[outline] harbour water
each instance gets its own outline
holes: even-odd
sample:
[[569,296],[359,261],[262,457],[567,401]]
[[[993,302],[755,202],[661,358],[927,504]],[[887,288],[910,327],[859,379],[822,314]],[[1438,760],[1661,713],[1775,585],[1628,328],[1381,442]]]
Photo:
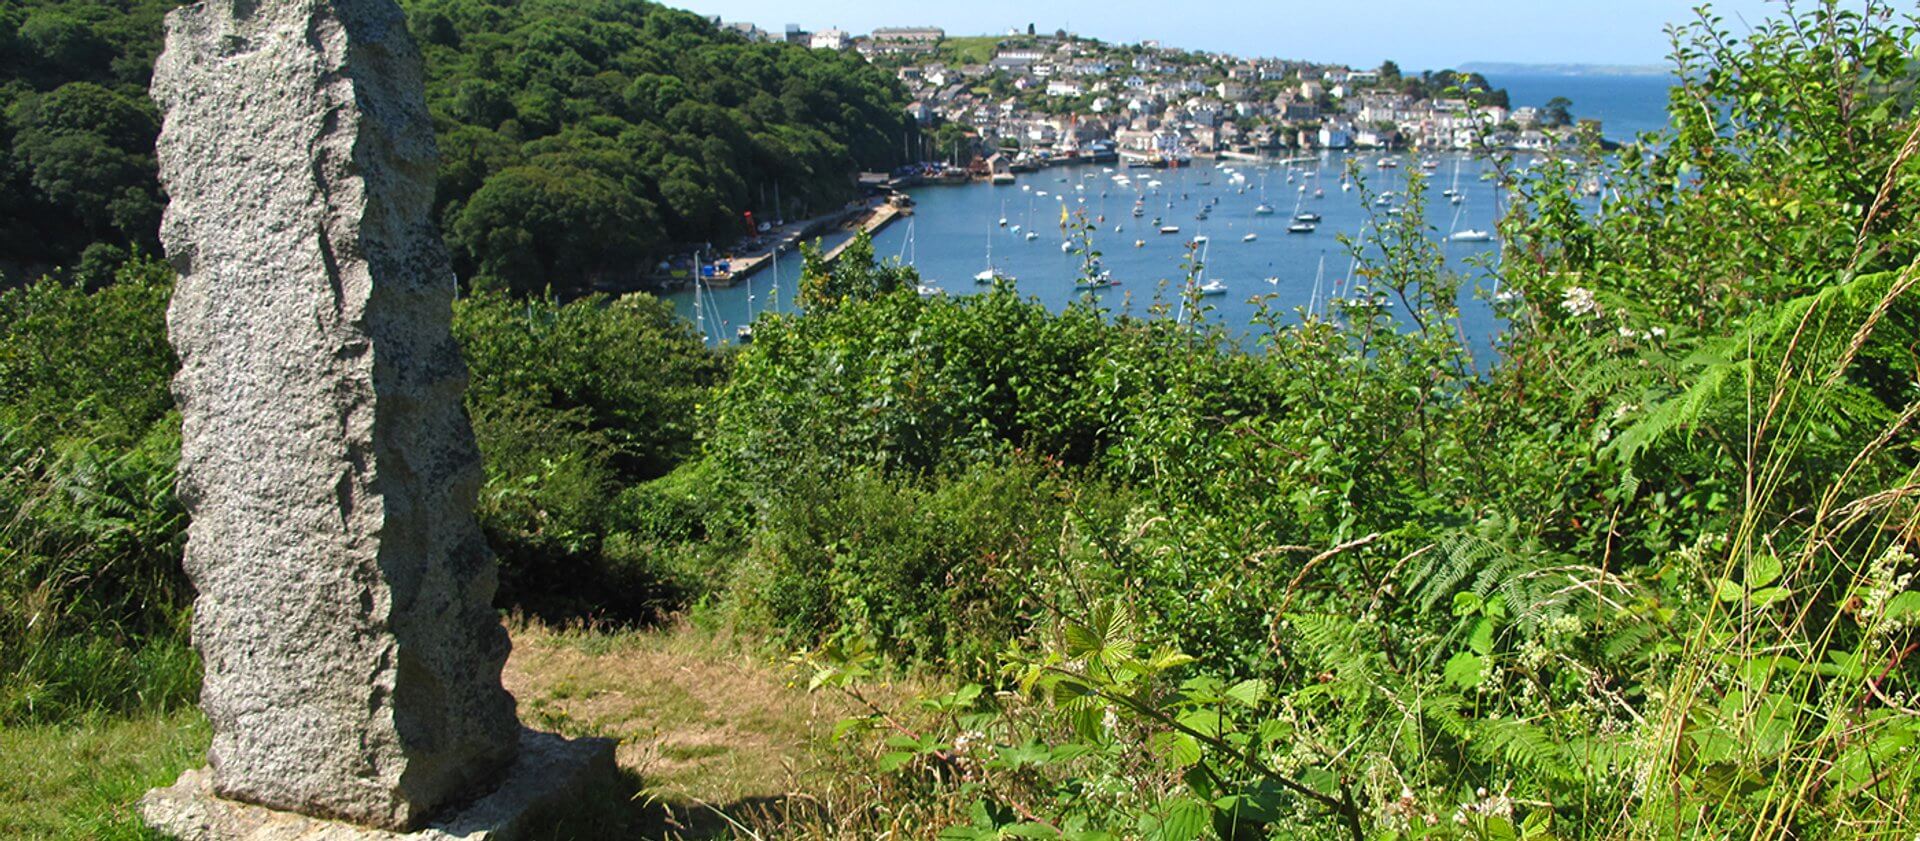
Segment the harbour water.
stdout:
[[[1118,284],[1095,293],[1109,310],[1144,315],[1156,301],[1176,302],[1191,242],[1203,236],[1204,280],[1223,283],[1227,292],[1205,299],[1215,320],[1238,332],[1251,327],[1261,298],[1280,311],[1324,305],[1328,296],[1345,289],[1355,265],[1340,236],[1354,237],[1388,219],[1388,207],[1364,202],[1361,189],[1342,190],[1342,175],[1351,159],[1370,190],[1403,192],[1421,157],[1394,153],[1398,168],[1380,169],[1380,155],[1328,153],[1296,165],[1226,161],[1167,171],[1081,165],[1023,174],[1015,185],[928,186],[911,190],[916,212],[875,236],[875,255],[914,266],[925,284],[947,295],[975,294],[988,288],[973,279],[989,266],[1015,278],[1019,291],[1057,310],[1089,293],[1074,286],[1082,271],[1082,257],[1062,248],[1061,211],[1085,212],[1102,264]],[[777,265],[734,287],[670,296],[682,313],[701,322],[711,341],[731,341],[736,328],[766,309],[791,310],[801,268],[798,254],[787,254]],[[1495,186],[1480,177],[1492,169],[1486,159],[1447,154],[1430,156],[1439,166],[1428,172],[1427,223],[1436,239],[1464,229],[1491,230],[1499,210]],[[1499,242],[1443,242],[1447,269],[1471,276],[1483,274],[1468,258],[1496,256]],[[1488,338],[1498,327],[1489,305],[1469,288],[1462,299],[1468,335]],[[1289,233],[1296,214],[1317,213],[1322,218],[1312,233]],[[1455,206],[1441,192],[1453,188],[1456,164],[1462,202]],[[1160,234],[1155,219],[1179,232]],[[847,235],[825,238],[823,249]],[[1270,215],[1257,212],[1263,202],[1274,210]],[[1143,215],[1131,215],[1137,201]]]
[[[1226,294],[1205,299],[1213,319],[1243,336],[1253,333],[1259,298],[1281,312],[1311,306],[1346,287],[1353,261],[1339,236],[1357,237],[1388,211],[1339,188],[1350,159],[1373,191],[1401,191],[1424,157],[1438,162],[1429,177],[1427,224],[1437,239],[1461,229],[1491,230],[1501,210],[1493,183],[1481,179],[1492,163],[1466,154],[1397,153],[1398,169],[1380,169],[1378,152],[1324,153],[1302,164],[1198,161],[1188,169],[1148,170],[1093,166],[1056,168],[1020,175],[1014,185],[931,186],[914,189],[915,214],[875,236],[876,255],[915,266],[926,284],[953,296],[986,290],[973,276],[991,266],[1016,278],[1019,291],[1058,311],[1087,293],[1074,287],[1082,260],[1062,251],[1061,208],[1085,212],[1095,224],[1094,244],[1118,284],[1097,293],[1108,310],[1145,315],[1154,301],[1174,301],[1191,239],[1206,236],[1205,278],[1225,284]],[[1572,100],[1574,116],[1602,119],[1606,136],[1623,141],[1663,126],[1670,76],[1512,75],[1490,80],[1509,89],[1515,105],[1542,105],[1556,94]],[[767,309],[791,311],[801,269],[799,254],[790,253],[740,286],[669,296],[681,313],[700,324],[711,342],[733,341],[736,329]],[[1498,259],[1499,242],[1442,242],[1446,268],[1470,278],[1461,295],[1463,325],[1477,350],[1489,348],[1501,325],[1492,310],[1483,261]],[[1312,234],[1288,233],[1297,205],[1299,213],[1318,213],[1323,219]],[[1440,193],[1452,187],[1457,163],[1462,204],[1454,205]],[[1157,217],[1181,232],[1162,235],[1151,222]],[[820,243],[827,249],[851,235],[837,232]],[[1194,218],[1203,205],[1211,208],[1206,221]],[[1263,199],[1275,212],[1255,213]],[[1137,199],[1145,215],[1130,215]]]
[[[1086,293],[1072,287],[1082,261],[1061,249],[1060,208],[1084,209],[1097,226],[1093,243],[1119,284],[1097,294],[1109,310],[1144,314],[1155,300],[1173,300],[1191,238],[1206,235],[1206,277],[1228,286],[1224,295],[1208,299],[1213,319],[1242,334],[1253,330],[1260,297],[1282,311],[1311,306],[1317,275],[1322,299],[1348,285],[1352,258],[1337,236],[1356,236],[1387,208],[1363,204],[1358,192],[1340,191],[1340,174],[1352,158],[1373,190],[1400,190],[1424,156],[1399,153],[1400,169],[1379,169],[1377,151],[1360,154],[1324,154],[1303,165],[1222,161],[1247,180],[1239,182],[1208,160],[1176,171],[1067,166],[1030,173],[1011,185],[925,186],[912,191],[916,212],[875,237],[876,255],[914,265],[929,286],[958,297],[986,290],[972,279],[986,267],[990,239],[995,270],[1017,277],[1019,291],[1059,310]],[[1508,89],[1515,106],[1544,106],[1553,95],[1570,98],[1574,116],[1600,118],[1608,138],[1624,140],[1665,125],[1669,76],[1621,77],[1505,73],[1489,80]],[[801,269],[800,253],[784,253],[778,266],[730,288],[669,296],[679,310],[702,325],[709,342],[732,342],[735,329],[767,309],[791,311]],[[1500,212],[1493,183],[1480,179],[1491,164],[1479,157],[1438,154],[1428,185],[1427,226],[1438,239],[1464,227],[1490,231]],[[1460,296],[1464,326],[1478,348],[1488,348],[1499,329],[1483,280],[1474,280]],[[1499,242],[1445,242],[1446,268],[1474,279],[1486,276],[1468,257],[1498,257]],[[1321,214],[1319,228],[1307,235],[1287,232],[1297,201],[1301,212]],[[1439,193],[1452,185],[1455,162],[1465,200],[1454,206]],[[1156,216],[1182,231],[1163,235],[1150,225]],[[1253,213],[1261,201],[1261,179],[1273,216]],[[821,243],[826,249],[852,235],[837,231]],[[1202,205],[1213,205],[1207,221],[1193,219]],[[1143,217],[1130,215],[1136,200],[1142,201]],[[1114,175],[1129,176],[1131,185],[1117,184]]]

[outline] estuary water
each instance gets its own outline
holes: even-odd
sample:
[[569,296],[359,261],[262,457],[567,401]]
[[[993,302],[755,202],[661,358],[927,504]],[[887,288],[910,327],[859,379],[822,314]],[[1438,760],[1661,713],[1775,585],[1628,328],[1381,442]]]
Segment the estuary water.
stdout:
[[[1500,242],[1445,241],[1458,230],[1492,230],[1502,209],[1494,183],[1483,179],[1492,162],[1464,154],[1387,153],[1399,166],[1383,170],[1378,152],[1325,152],[1300,164],[1196,161],[1192,169],[1156,170],[1081,165],[1021,174],[1014,185],[928,186],[911,190],[916,212],[875,236],[876,255],[912,265],[938,294],[967,295],[986,290],[972,278],[989,267],[1015,277],[1018,290],[1057,311],[1088,294],[1073,285],[1082,270],[1081,257],[1062,251],[1061,209],[1085,213],[1095,227],[1094,242],[1117,285],[1094,293],[1108,310],[1144,315],[1156,301],[1175,303],[1190,242],[1203,235],[1204,279],[1225,285],[1225,294],[1206,298],[1211,318],[1242,337],[1257,338],[1259,301],[1283,312],[1323,305],[1328,295],[1345,291],[1354,262],[1338,237],[1357,238],[1391,209],[1362,201],[1361,190],[1343,191],[1340,182],[1350,163],[1373,191],[1402,191],[1422,160],[1432,160],[1425,222],[1441,246],[1447,269],[1469,278],[1461,297],[1463,325],[1477,352],[1489,349],[1501,326],[1492,309],[1485,265],[1499,258]],[[1510,92],[1514,104],[1540,106],[1555,95],[1569,98],[1574,116],[1602,119],[1605,136],[1622,141],[1663,126],[1671,76],[1593,76],[1509,73],[1489,79]],[[732,342],[737,328],[766,310],[791,311],[801,267],[798,253],[783,254],[777,266],[736,287],[668,296],[680,312],[700,325],[711,343]],[[1296,213],[1317,213],[1322,220],[1310,235],[1287,232]],[[828,249],[850,235],[840,231],[820,241]],[[1464,198],[1457,206],[1441,193],[1456,186]],[[1159,234],[1154,219],[1180,228],[1177,234]],[[1255,212],[1263,202],[1275,210],[1270,216]],[[1144,215],[1131,215],[1137,200]],[[1209,218],[1194,218],[1204,206]]]
[[[1275,310],[1324,309],[1328,296],[1346,291],[1355,264],[1340,235],[1355,238],[1388,220],[1423,158],[1405,152],[1385,155],[1399,166],[1380,168],[1381,154],[1326,153],[1301,163],[1203,162],[1189,168],[1158,170],[1088,165],[1054,168],[1020,176],[1014,185],[929,186],[911,190],[915,212],[874,236],[876,256],[914,266],[930,291],[956,296],[987,291],[974,277],[990,267],[1014,278],[1018,290],[1057,311],[1090,293],[1074,286],[1083,269],[1083,257],[1061,247],[1070,239],[1061,224],[1062,211],[1086,216],[1095,250],[1117,284],[1094,293],[1109,311],[1145,315],[1156,301],[1176,306],[1192,243],[1201,239],[1202,281],[1223,284],[1225,293],[1204,298],[1213,319],[1238,333],[1249,331],[1263,301]],[[1437,240],[1465,230],[1491,231],[1500,209],[1489,161],[1466,155],[1429,155],[1426,223]],[[732,341],[736,328],[766,309],[791,310],[801,268],[798,254],[789,253],[778,264],[733,287],[670,295],[679,311],[700,323],[711,342]],[[1499,242],[1444,241],[1440,246],[1448,269],[1473,278],[1486,275],[1480,264],[1498,258]],[[1469,336],[1485,340],[1499,328],[1488,301],[1470,284],[1461,297]],[[1358,185],[1343,191],[1341,178],[1351,162],[1371,192],[1391,191],[1397,196],[1384,205],[1365,201]],[[1312,233],[1288,232],[1297,215],[1312,213],[1321,217]],[[1456,168],[1459,205],[1441,194],[1455,187]],[[826,237],[821,245],[828,248],[848,235]],[[1177,227],[1178,233],[1160,233],[1161,225]]]

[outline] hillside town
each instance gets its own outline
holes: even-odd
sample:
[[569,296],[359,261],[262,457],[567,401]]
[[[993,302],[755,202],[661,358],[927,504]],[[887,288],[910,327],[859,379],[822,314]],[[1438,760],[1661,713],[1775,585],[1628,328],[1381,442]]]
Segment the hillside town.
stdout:
[[1443,71],[1404,75],[1392,61],[1370,68],[1181,50],[1150,41],[1122,46],[1057,32],[1011,31],[1002,36],[951,37],[939,27],[890,27],[859,36],[837,29],[807,31],[794,24],[777,34],[743,22],[722,24],[750,40],[784,40],[826,50],[854,51],[874,64],[892,69],[911,99],[908,109],[924,130],[920,157],[971,169],[980,178],[1063,159],[1125,160],[1132,165],[1172,166],[1195,157],[1260,158],[1331,149],[1496,149],[1543,152],[1601,138],[1598,121],[1574,119],[1564,99],[1542,107],[1510,107],[1507,95],[1478,74]]

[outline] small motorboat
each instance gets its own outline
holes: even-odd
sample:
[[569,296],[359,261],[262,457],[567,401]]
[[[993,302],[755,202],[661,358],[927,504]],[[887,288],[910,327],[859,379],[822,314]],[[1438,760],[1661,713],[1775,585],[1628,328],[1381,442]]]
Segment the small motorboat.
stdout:
[[1318,227],[1313,224],[1302,222],[1297,222],[1288,226],[1287,230],[1289,234],[1310,234],[1316,231]]
[[1075,283],[1076,288],[1090,290],[1096,290],[1118,285],[1118,281],[1114,280],[1110,271],[1104,269],[1091,278],[1078,278]]
[[1256,241],[1258,237],[1257,233],[1247,233],[1242,239],[1243,242],[1252,242]]
[[1223,295],[1228,291],[1227,287],[1222,281],[1216,280],[1212,280],[1202,283],[1198,288],[1200,296],[1212,296]]
[[1158,229],[1160,234],[1167,235],[1180,233],[1180,228],[1175,225],[1163,225]]
[[1490,231],[1473,229],[1466,229],[1454,233],[1447,238],[1453,242],[1488,242],[1494,237]]

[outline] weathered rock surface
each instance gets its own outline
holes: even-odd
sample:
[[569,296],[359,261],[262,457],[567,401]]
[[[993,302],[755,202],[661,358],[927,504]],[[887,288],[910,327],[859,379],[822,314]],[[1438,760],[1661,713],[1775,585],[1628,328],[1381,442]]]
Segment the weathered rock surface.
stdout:
[[161,235],[179,275],[168,326],[182,366],[173,388],[184,417],[180,491],[192,517],[185,563],[198,591],[193,632],[206,667],[202,704],[211,722],[210,787],[223,798],[399,831],[420,826],[440,806],[490,791],[519,749],[520,727],[499,675],[510,644],[491,607],[496,571],[471,510],[481,477],[477,449],[461,401],[467,373],[449,330],[453,275],[429,218],[437,159],[416,50],[394,0],[207,0],[172,13],[152,90],[166,117],[158,148],[162,180],[171,198]]
[[613,743],[607,740],[565,740],[555,735],[522,731],[520,752],[501,783],[493,792],[457,807],[418,831],[405,833],[354,826],[227,800],[212,795],[208,771],[188,771],[173,787],[150,791],[139,805],[146,820],[183,841],[511,841],[524,836],[543,815],[550,816],[593,792],[592,785],[615,774]]

